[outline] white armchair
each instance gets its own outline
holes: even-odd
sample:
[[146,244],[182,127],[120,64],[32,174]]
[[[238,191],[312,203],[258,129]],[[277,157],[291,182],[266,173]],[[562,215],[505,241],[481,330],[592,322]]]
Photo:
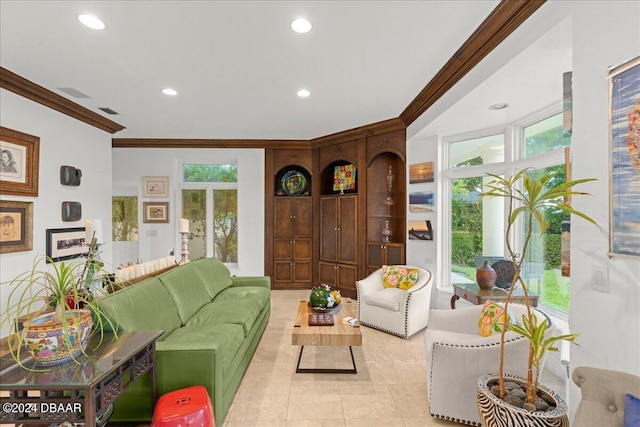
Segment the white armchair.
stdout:
[[[475,402],[479,377],[484,374],[499,372],[500,333],[495,333],[488,337],[482,337],[479,333],[479,322],[483,306],[479,305],[449,310],[431,310],[428,327],[425,332],[425,346],[426,352],[428,396],[431,416],[470,425],[482,425]],[[529,349],[529,341],[524,337],[510,330],[505,336],[505,358],[504,372],[521,376],[526,378]],[[508,308],[519,324],[526,311],[526,306],[512,303]],[[548,321],[547,317],[539,311],[534,311],[540,321]],[[554,333],[555,328],[552,323],[546,333],[550,335]],[[543,370],[543,359],[539,370]]]
[[406,338],[426,327],[429,321],[429,313],[432,288],[432,275],[430,271],[420,268],[406,266],[410,268],[417,268],[419,272],[418,280],[414,286],[407,290],[395,288],[387,288],[383,287],[382,269],[378,269],[364,279],[356,281],[358,309],[358,319],[360,323],[380,330]]

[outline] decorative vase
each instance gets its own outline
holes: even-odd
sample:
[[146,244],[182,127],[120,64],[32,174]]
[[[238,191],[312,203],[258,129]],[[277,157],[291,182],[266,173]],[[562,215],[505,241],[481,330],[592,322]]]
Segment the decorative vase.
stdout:
[[496,271],[489,265],[488,261],[485,260],[483,266],[476,270],[476,280],[480,288],[484,290],[491,290],[495,285],[497,277]]
[[[508,403],[491,392],[491,387],[497,384],[499,378],[494,374],[487,374],[479,377],[476,402],[483,426],[488,427],[529,426],[569,427],[568,411],[567,406],[563,399],[553,391],[543,385],[538,385],[538,395],[541,401],[546,402],[541,406],[549,405],[545,410],[531,411]],[[522,385],[526,384],[526,380],[514,375],[504,374],[505,381],[517,383]]]
[[79,356],[85,350],[91,331],[92,323],[91,310],[72,310],[67,318],[67,332],[66,336],[62,324],[54,322],[55,313],[48,313],[37,317],[31,321],[24,324],[23,334],[24,338],[24,344],[34,359],[41,364],[51,365],[60,363]]

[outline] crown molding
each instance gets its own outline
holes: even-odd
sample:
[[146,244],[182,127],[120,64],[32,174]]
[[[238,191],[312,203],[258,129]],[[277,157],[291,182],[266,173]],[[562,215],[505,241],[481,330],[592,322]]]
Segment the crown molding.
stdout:
[[431,106],[460,80],[496,47],[534,13],[547,0],[502,0],[501,2],[438,72],[418,95],[405,109],[400,115],[400,119],[404,122],[407,127],[417,119]]
[[83,122],[112,134],[125,128],[125,127],[102,116],[78,104],[28,80],[0,66],[0,87],[38,103]]
[[172,139],[150,138],[112,138],[112,147],[115,148],[265,148],[288,149],[306,149],[310,148],[309,141],[303,140],[270,140],[248,139]]
[[394,131],[407,129],[406,127],[400,118],[394,118],[370,124],[332,134],[310,140],[312,148],[319,148],[327,146],[334,145],[339,143],[352,141],[357,139],[369,137]]

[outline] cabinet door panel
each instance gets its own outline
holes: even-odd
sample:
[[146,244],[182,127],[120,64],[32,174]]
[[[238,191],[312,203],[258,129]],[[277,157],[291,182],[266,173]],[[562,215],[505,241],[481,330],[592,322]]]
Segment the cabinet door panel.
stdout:
[[400,265],[404,264],[404,245],[400,244],[386,244],[386,264],[391,265]]
[[334,197],[320,199],[321,222],[320,245],[320,258],[329,261],[337,261],[337,229],[338,225],[337,218],[337,199]]
[[293,218],[292,225],[292,236],[297,237],[310,237],[312,234],[312,201],[310,197],[301,197],[303,196],[293,198],[292,214]]
[[356,289],[355,280],[356,282],[356,267],[340,265],[338,268],[338,274],[339,278],[338,279],[339,283],[338,286],[342,289],[350,290],[355,291]]
[[306,282],[310,283],[312,280],[312,275],[311,262],[299,262],[295,261],[293,268],[293,278],[294,282]]
[[292,245],[293,251],[293,259],[297,261],[298,260],[310,260],[312,255],[312,244],[310,239],[296,239]]
[[337,283],[336,282],[336,274],[335,264],[326,263],[320,262],[319,265],[319,282],[335,287]]
[[348,263],[357,263],[357,201],[355,196],[339,198],[340,204],[338,212],[339,216],[339,246],[338,253],[339,257],[338,261]]
[[383,264],[384,260],[384,248],[383,243],[372,242],[368,244],[368,259],[367,264],[370,269],[379,268]]
[[291,262],[287,261],[288,262],[275,262],[274,267],[274,282],[292,282],[292,267]]
[[290,239],[276,239],[274,242],[274,251],[273,256],[275,260],[292,260],[292,244]]
[[291,197],[276,197],[274,200],[274,238],[282,238],[291,236],[292,222],[292,216]]

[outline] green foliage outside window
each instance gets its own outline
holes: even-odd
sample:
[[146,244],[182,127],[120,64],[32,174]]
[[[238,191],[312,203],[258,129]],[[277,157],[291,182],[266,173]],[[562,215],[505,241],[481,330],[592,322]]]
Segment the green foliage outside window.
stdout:
[[185,164],[183,167],[183,182],[237,182],[237,165],[233,164]]
[[112,196],[112,241],[138,241],[138,198],[135,196]]

